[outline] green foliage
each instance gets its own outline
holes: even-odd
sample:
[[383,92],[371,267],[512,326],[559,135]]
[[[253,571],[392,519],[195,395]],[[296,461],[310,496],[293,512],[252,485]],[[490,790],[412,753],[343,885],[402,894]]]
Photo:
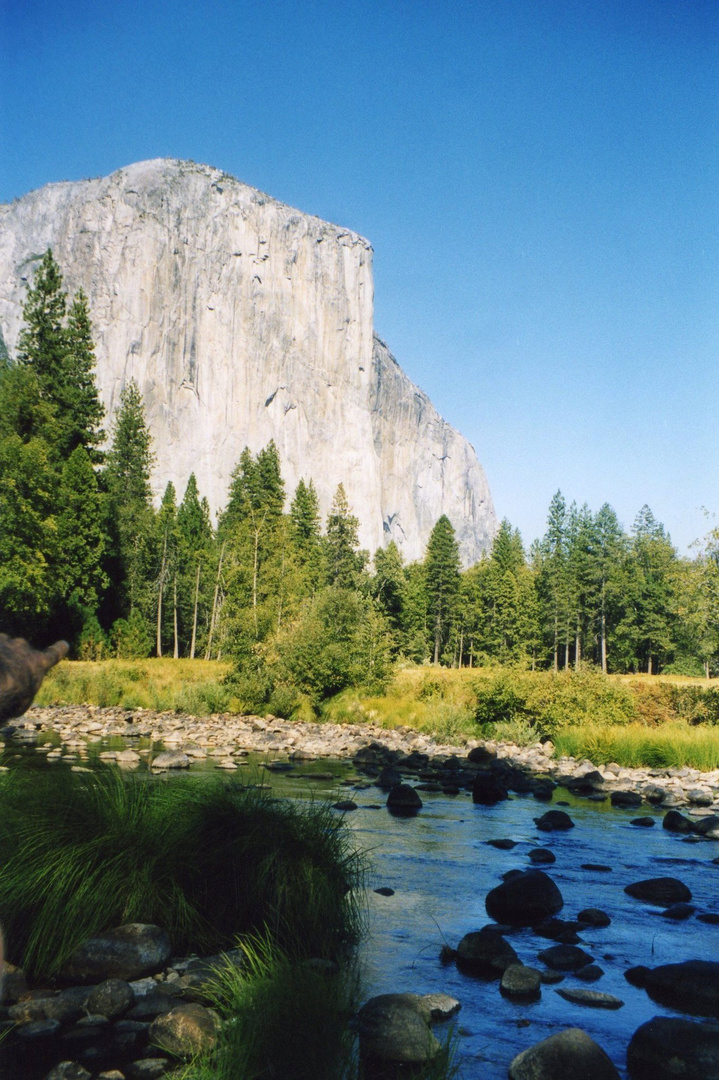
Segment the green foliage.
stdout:
[[367,563],[367,553],[359,549],[358,531],[359,527],[359,520],[351,514],[344,487],[341,483],[336,491],[330,512],[327,519],[326,536],[328,583],[341,588],[355,588],[359,585],[362,573]]
[[120,618],[112,625],[111,636],[113,651],[117,658],[128,659],[141,659],[149,656],[153,644],[151,632],[148,623],[139,610],[136,608],[131,611],[127,619]]
[[719,767],[719,732],[714,728],[699,729],[679,721],[674,721],[655,727],[635,723],[623,726],[588,724],[582,727],[571,727],[557,733],[555,740],[556,752],[590,760],[597,764],[615,762],[626,768],[679,768],[687,766],[709,772]]
[[533,725],[538,736],[551,737],[564,728],[592,722],[622,724],[630,721],[636,717],[635,704],[631,692],[619,683],[613,681],[596,670],[587,668],[582,670],[556,673],[540,672],[503,671],[476,680],[476,719],[486,733],[492,735],[493,725],[518,722]]
[[96,774],[57,773],[17,770],[0,781],[0,906],[12,960],[36,975],[54,975],[81,941],[101,931],[132,921],[156,923],[168,930],[175,952],[213,951],[230,945],[238,933],[265,933],[294,956],[336,958],[355,940],[360,914],[352,887],[359,883],[361,867],[341,823],[328,808],[282,803],[235,783],[156,782],[124,777],[114,770]]

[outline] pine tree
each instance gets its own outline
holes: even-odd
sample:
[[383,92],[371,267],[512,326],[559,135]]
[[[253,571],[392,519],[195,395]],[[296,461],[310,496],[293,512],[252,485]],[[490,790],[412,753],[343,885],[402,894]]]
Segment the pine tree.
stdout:
[[394,541],[386,547],[377,549],[374,558],[374,573],[371,585],[373,597],[378,608],[385,618],[393,634],[394,652],[400,647],[405,605],[406,577],[403,558]]
[[312,479],[307,485],[301,477],[298,483],[290,508],[290,541],[299,569],[301,580],[300,591],[313,596],[321,584],[325,574],[323,545],[321,533],[319,502]]
[[111,576],[115,593],[115,605],[121,615],[131,615],[138,606],[143,617],[151,621],[155,554],[155,517],[151,501],[150,475],[154,462],[149,431],[146,423],[142,398],[136,383],[132,380],[122,391],[118,410],[115,417],[112,445],[107,455],[104,479],[108,496],[113,545]]
[[95,380],[95,366],[96,362],[87,299],[81,289],[75,296],[68,315],[66,338],[67,346],[64,369],[63,402],[63,414],[66,418],[66,446],[69,453],[77,446],[83,446],[94,464],[102,463],[104,455],[98,450],[105,437],[105,433],[101,426],[105,413],[104,408],[100,401]]
[[52,402],[59,382],[63,381],[63,370],[68,343],[64,323],[67,306],[66,294],[63,290],[62,275],[49,247],[43,257],[35,274],[33,284],[29,289],[23,309],[24,327],[20,334],[18,358],[21,363],[31,365],[37,377],[43,395]]
[[88,454],[83,445],[78,445],[63,467],[58,495],[57,537],[60,554],[59,570],[61,574],[62,592],[70,606],[85,609],[85,618],[96,615],[101,597],[110,582],[104,566],[107,541],[106,499],[100,491],[97,477]]
[[454,529],[446,515],[442,515],[433,529],[429,539],[424,564],[429,620],[433,635],[433,662],[438,664],[443,650],[449,639],[452,622],[456,612],[460,588],[460,567],[459,552]]
[[351,513],[344,487],[340,482],[337,488],[327,520],[326,531],[326,541],[328,576],[328,583],[342,588],[357,588],[367,561],[367,553],[359,548],[359,520]]

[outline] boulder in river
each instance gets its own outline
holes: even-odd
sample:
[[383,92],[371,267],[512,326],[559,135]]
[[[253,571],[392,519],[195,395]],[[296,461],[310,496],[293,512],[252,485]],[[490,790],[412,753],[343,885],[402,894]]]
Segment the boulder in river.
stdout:
[[670,808],[665,815],[663,821],[663,828],[668,831],[678,833],[691,833],[694,829],[694,822],[676,810]]
[[625,1003],[619,998],[613,995],[597,991],[580,988],[560,988],[555,992],[571,1003],[596,1008],[615,1010],[621,1008]]
[[531,862],[536,865],[547,864],[552,864],[556,861],[556,857],[552,851],[543,847],[530,849],[529,854],[530,863]]
[[580,1028],[569,1028],[536,1044],[513,1059],[509,1068],[509,1080],[581,1080],[620,1080],[619,1073],[603,1049]]
[[643,800],[641,795],[636,792],[628,790],[613,790],[610,797],[611,805],[616,808],[636,808],[640,806]]
[[575,945],[559,944],[539,953],[539,959],[549,967],[563,972],[575,971],[592,963],[593,957],[584,950]]
[[519,963],[519,958],[513,948],[494,927],[485,927],[480,930],[468,933],[459,942],[456,952],[456,961],[458,969],[464,973],[490,979],[498,979],[508,967]]
[[678,879],[673,877],[658,877],[633,883],[625,887],[624,892],[634,898],[656,905],[666,907],[679,902],[683,903],[691,901],[692,894],[688,887]]
[[533,926],[560,912],[564,902],[559,889],[549,876],[539,869],[529,869],[504,882],[488,893],[485,904],[488,915],[497,922],[517,926]]
[[630,1042],[627,1052],[627,1063],[630,1077],[634,1080],[698,1080],[717,1080],[719,1076],[719,1023],[699,1023],[681,1018],[669,1017],[655,1017],[637,1029]]
[[540,817],[534,819],[537,828],[543,831],[564,831],[573,828],[575,824],[569,815],[565,811],[553,809],[548,811]]
[[358,1012],[358,1027],[360,1055],[364,1062],[370,1064],[370,1074],[373,1066],[422,1066],[434,1059],[440,1048],[440,1044],[430,1030],[431,1008],[418,994],[383,994],[370,999]]
[[423,806],[420,796],[411,785],[400,783],[393,786],[389,792],[386,804],[387,808],[393,815],[403,817],[415,816]]
[[70,957],[63,971],[63,978],[68,981],[80,983],[97,983],[111,978],[129,981],[160,970],[171,956],[170,942],[166,933],[158,927],[150,924],[131,923],[87,940]]
[[152,759],[151,766],[154,769],[177,769],[188,768],[190,764],[190,760],[189,756],[180,751],[174,750],[168,750],[162,752]]
[[472,799],[475,804],[480,805],[491,806],[501,801],[508,799],[508,791],[506,785],[499,778],[488,773],[480,773],[475,777],[472,788]]
[[646,976],[644,987],[649,996],[657,1003],[694,1015],[719,1018],[719,962],[702,960],[690,960],[679,963],[663,965],[650,970]]
[[524,1002],[535,1001],[541,997],[541,974],[537,969],[520,964],[512,964],[503,972],[500,983],[500,991],[502,995],[512,1000]]

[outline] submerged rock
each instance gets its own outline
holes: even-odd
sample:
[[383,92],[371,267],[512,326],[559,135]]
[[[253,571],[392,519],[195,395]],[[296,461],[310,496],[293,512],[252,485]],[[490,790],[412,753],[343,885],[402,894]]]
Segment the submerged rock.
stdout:
[[625,1004],[623,1000],[609,994],[581,988],[561,988],[555,991],[570,1003],[592,1007],[615,1010],[620,1008]]
[[634,898],[660,906],[667,906],[681,902],[689,902],[692,898],[692,894],[688,887],[678,879],[673,877],[658,877],[633,883],[625,887],[624,892]]

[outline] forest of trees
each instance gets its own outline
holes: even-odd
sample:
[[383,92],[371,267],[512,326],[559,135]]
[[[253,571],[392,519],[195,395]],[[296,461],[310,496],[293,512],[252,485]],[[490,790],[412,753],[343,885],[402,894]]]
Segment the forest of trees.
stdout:
[[181,494],[168,483],[159,508],[153,505],[150,481],[155,464],[141,396],[134,382],[126,385],[108,438],[94,376],[95,360],[87,301],[81,291],[69,302],[51,251],[46,252],[28,292],[17,358],[0,360],[0,605],[4,630],[39,642],[54,635],[70,638],[77,656],[88,658],[164,655],[235,659],[238,684],[248,701],[269,703],[286,712],[300,696],[313,703],[349,684],[381,685],[395,659],[466,666],[497,663],[558,670],[590,662],[605,670],[719,674],[719,530],[710,531],[693,559],[680,558],[663,527],[644,506],[627,534],[607,504],[594,515],[587,506],[568,505],[559,491],[550,502],[545,535],[526,551],[518,531],[502,521],[490,554],[462,572],[454,528],[444,515],[435,525],[422,562],[406,565],[394,543],[370,555],[358,547],[358,525],[341,484],[323,524],[312,478],[300,481],[288,504],[279,456],[273,442],[255,455],[245,448],[231,478],[226,506],[215,523],[193,475]]

